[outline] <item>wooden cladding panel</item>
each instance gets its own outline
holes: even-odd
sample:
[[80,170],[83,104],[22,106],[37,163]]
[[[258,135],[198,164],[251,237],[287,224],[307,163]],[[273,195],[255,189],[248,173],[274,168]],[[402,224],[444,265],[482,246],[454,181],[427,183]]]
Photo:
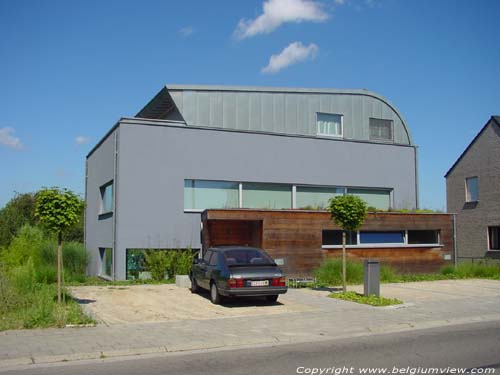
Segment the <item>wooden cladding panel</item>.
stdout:
[[[326,258],[340,256],[341,249],[322,249],[322,229],[341,229],[332,222],[329,213],[321,211],[265,210],[242,210],[208,210],[201,214],[204,226],[203,235],[203,243],[205,247],[217,244],[250,244],[264,248],[272,257],[283,259],[285,263],[283,267],[289,276],[298,275],[307,275]],[[437,270],[445,264],[444,255],[451,255],[453,247],[453,229],[452,214],[424,214],[370,213],[361,229],[377,231],[398,230],[440,230],[441,247],[423,247],[348,249],[348,258],[355,260],[361,260],[369,258],[377,258],[383,263],[389,264],[404,272],[428,272]]]

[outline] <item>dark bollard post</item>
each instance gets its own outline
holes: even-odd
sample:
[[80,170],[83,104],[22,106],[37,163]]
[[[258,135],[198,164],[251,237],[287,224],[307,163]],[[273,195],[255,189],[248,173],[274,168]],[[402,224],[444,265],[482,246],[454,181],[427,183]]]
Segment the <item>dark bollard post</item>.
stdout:
[[364,261],[364,296],[375,295],[378,297],[380,296],[380,262],[375,259],[369,259]]

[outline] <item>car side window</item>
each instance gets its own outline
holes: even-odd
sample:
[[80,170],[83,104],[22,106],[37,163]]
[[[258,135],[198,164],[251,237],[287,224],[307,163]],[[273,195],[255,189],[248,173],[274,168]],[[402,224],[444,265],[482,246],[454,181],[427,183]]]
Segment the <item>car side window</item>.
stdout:
[[213,254],[210,260],[209,265],[212,266],[216,266],[218,263],[218,254],[217,252],[213,252]]
[[213,252],[212,250],[209,250],[204,254],[203,261],[208,264],[210,260],[211,256]]

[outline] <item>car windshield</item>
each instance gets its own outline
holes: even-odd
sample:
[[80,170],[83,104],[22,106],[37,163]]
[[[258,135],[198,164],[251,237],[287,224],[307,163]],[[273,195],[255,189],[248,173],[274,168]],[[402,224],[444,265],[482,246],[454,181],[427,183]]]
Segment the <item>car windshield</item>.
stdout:
[[228,250],[223,253],[227,266],[243,266],[251,265],[249,266],[268,265],[275,265],[275,262],[267,254],[260,250],[256,249],[236,249],[232,250]]

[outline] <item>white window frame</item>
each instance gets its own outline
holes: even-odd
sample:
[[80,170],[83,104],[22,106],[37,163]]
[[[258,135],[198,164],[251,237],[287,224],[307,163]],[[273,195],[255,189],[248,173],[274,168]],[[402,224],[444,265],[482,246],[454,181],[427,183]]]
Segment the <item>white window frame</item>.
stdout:
[[[474,203],[479,201],[479,177],[477,176],[472,176],[470,177],[466,177],[465,180],[465,202],[468,203]],[[477,199],[469,199],[469,190],[467,182],[469,180],[473,180],[471,179],[476,179],[477,181]]]
[[[113,213],[115,208],[115,203],[114,194],[115,196],[114,180],[112,180],[104,184],[99,187],[99,196],[100,200],[99,207],[99,215],[105,215],[111,213]],[[112,191],[111,198],[111,207],[110,211],[105,209],[105,205],[106,189],[111,186]]]
[[[292,201],[291,209],[297,209],[297,188],[299,187],[330,188],[341,189],[343,195],[347,195],[348,189],[367,189],[386,190],[390,192],[390,206],[393,207],[394,195],[394,189],[390,188],[368,187],[352,187],[333,185],[319,185],[297,184],[287,184],[277,183],[283,185],[291,185]],[[243,208],[243,186],[244,182],[239,181],[238,184],[238,196],[239,204],[237,208]],[[183,209],[183,212],[188,213],[202,213],[205,209]],[[220,181],[233,182],[228,180],[220,180]],[[219,181],[219,180],[205,180],[208,181]],[[268,183],[266,182],[257,182],[260,183]],[[195,179],[189,179],[192,180],[197,180]]]
[[[360,229],[357,232],[357,245],[346,245],[346,248],[358,249],[371,248],[407,248],[430,247],[445,247],[441,242],[440,233],[438,230],[438,243],[422,244],[408,244],[408,230],[400,230],[404,232],[404,243],[384,243],[364,244],[360,244]],[[342,245],[322,245],[321,248],[324,249],[342,249]],[[396,229],[395,231],[401,231]]]
[[[344,118],[344,114],[334,113],[320,112],[316,112],[316,134],[317,136],[333,138],[337,139],[341,139],[343,138]],[[340,116],[340,135],[334,135],[326,133],[320,133],[318,127],[318,115],[321,115],[319,114],[325,115],[329,115]]]

